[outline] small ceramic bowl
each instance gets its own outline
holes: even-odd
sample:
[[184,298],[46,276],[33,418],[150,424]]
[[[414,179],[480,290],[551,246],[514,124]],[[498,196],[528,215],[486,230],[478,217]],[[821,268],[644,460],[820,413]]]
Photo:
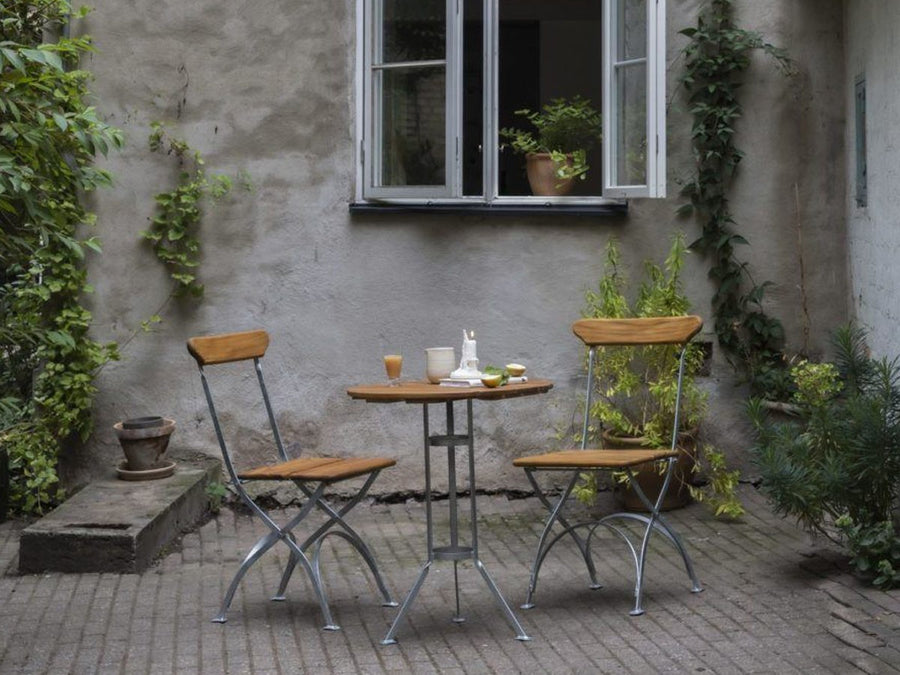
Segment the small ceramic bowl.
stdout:
[[510,363],[505,366],[507,371],[511,377],[520,377],[524,374],[526,370],[526,366],[516,363]]
[[481,378],[481,381],[483,385],[489,388],[493,388],[499,386],[502,380],[502,375],[498,374],[492,375],[486,375]]

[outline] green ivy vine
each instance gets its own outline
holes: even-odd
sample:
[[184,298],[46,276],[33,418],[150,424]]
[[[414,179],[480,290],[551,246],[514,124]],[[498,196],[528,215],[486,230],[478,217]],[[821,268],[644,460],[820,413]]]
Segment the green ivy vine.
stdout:
[[711,264],[708,276],[717,284],[712,303],[717,341],[733,365],[744,369],[755,393],[776,392],[787,378],[783,352],[784,330],[780,321],[766,313],[763,304],[764,295],[771,282],[757,283],[737,254],[737,246],[749,244],[736,230],[728,199],[728,190],[743,154],[734,144],[735,127],[743,112],[738,93],[753,51],[760,50],[773,58],[783,72],[792,73],[791,62],[785,51],[766,42],[759,33],[735,27],[731,0],[712,0],[699,15],[697,26],[679,31],[691,39],[684,51],[685,69],[682,82],[689,95],[690,111],[693,117],[692,142],[697,174],[681,191],[691,201],[678,209],[680,214],[695,213],[702,226],[701,236],[690,247],[707,256]]
[[84,263],[89,251],[100,251],[98,240],[83,235],[84,228],[93,224],[94,216],[83,207],[82,194],[111,183],[110,173],[93,165],[94,158],[122,145],[122,132],[103,123],[88,103],[90,74],[77,68],[81,57],[92,50],[90,37],[67,37],[60,29],[66,22],[84,17],[86,10],[73,12],[67,0],[32,2],[10,0],[0,5],[0,295],[0,444],[9,454],[12,506],[24,512],[41,512],[61,497],[57,468],[60,451],[72,438],[86,439],[92,429],[91,410],[96,372],[105,362],[118,357],[116,344],[100,344],[88,336],[92,318],[81,299],[90,291]]
[[154,195],[158,213],[151,219],[151,226],[148,230],[141,232],[141,236],[150,242],[157,257],[166,267],[175,285],[173,294],[177,297],[190,296],[197,298],[203,295],[204,287],[197,278],[196,271],[200,262],[200,241],[198,231],[203,215],[203,202],[207,196],[217,201],[232,190],[232,181],[230,177],[220,174],[207,175],[203,157],[184,140],[171,136],[162,122],[153,122],[149,142],[150,150],[175,156],[180,167],[176,187]]

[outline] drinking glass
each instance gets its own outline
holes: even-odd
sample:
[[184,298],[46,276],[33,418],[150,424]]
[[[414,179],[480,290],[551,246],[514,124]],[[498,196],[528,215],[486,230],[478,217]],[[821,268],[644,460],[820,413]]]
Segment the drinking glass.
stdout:
[[389,386],[396,386],[399,384],[402,365],[402,355],[384,355],[384,363],[386,372],[389,382],[388,381]]

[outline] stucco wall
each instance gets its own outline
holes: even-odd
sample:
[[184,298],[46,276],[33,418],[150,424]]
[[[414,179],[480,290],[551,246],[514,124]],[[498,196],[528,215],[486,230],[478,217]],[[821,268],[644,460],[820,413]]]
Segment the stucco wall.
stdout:
[[[849,268],[853,308],[857,319],[869,332],[869,344],[875,354],[893,357],[900,352],[900,306],[898,292],[900,285],[900,267],[896,264],[900,251],[900,231],[896,218],[900,210],[900,167],[897,155],[900,144],[900,90],[897,65],[900,61],[900,4],[886,0],[873,0],[866,2],[845,2],[846,46],[845,77],[841,100],[848,110],[845,139],[848,150],[848,160],[845,174],[847,185],[845,208],[847,216]],[[865,208],[856,205],[854,83],[861,74],[866,79],[866,134],[868,177],[868,199]]]
[[[347,213],[354,191],[354,3],[350,0],[230,2],[165,0],[151,4],[100,0],[82,29],[95,36],[98,53],[90,61],[102,113],[126,132],[129,147],[108,161],[117,186],[94,197],[105,254],[91,260],[97,338],[123,340],[164,302],[169,289],[164,272],[138,237],[153,211],[152,195],[170,184],[172,163],[146,150],[149,122],[163,119],[205,154],[211,171],[248,170],[257,188],[252,194],[238,193],[210,211],[203,225],[205,299],[195,307],[167,304],[160,327],[127,343],[120,363],[110,364],[101,374],[96,408],[97,432],[86,448],[67,457],[67,477],[80,481],[119,460],[111,423],[128,416],[162,412],[179,420],[172,448],[217,453],[197,373],[183,346],[190,335],[262,327],[272,332],[268,376],[284,437],[316,452],[387,453],[402,460],[374,488],[381,492],[421,488],[421,412],[417,406],[355,403],[344,394],[347,384],[383,379],[382,353],[404,353],[404,376],[424,374],[424,347],[460,344],[462,328],[475,329],[482,363],[524,362],[533,374],[554,378],[557,387],[547,396],[476,405],[479,488],[525,489],[525,478],[509,464],[511,457],[556,445],[555,430],[570,424],[580,381],[580,350],[568,327],[579,316],[584,291],[601,273],[601,252],[610,235],[621,239],[625,261],[635,270],[644,258],[662,259],[674,229],[696,237],[697,224],[676,218],[679,184],[690,175],[689,118],[677,82],[685,40],[676,30],[693,24],[699,1],[669,0],[669,199],[631,202],[627,218],[428,216],[419,214],[361,217]],[[800,75],[787,79],[766,58],[755,58],[744,95],[747,111],[740,125],[739,145],[747,151],[732,203],[757,278],[776,282],[770,308],[785,321],[793,347],[803,346],[798,269],[797,224],[803,228],[811,350],[823,348],[823,331],[845,319],[842,126],[840,66],[840,2],[742,2],[743,24],[792,49]],[[264,415],[249,370],[212,383],[246,460],[262,451]],[[705,385],[713,392],[713,411],[705,430],[741,466],[744,462],[742,391],[719,356]],[[697,312],[708,318],[710,289],[704,262],[691,256],[685,282]]]

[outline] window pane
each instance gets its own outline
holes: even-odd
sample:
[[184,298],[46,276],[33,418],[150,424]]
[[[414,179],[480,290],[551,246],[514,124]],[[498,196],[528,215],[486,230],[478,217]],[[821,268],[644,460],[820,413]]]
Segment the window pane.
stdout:
[[381,127],[376,135],[381,139],[380,174],[375,177],[375,184],[381,186],[400,186],[413,185],[432,186],[445,184],[445,76],[444,67],[396,68],[379,72],[377,78],[381,94],[380,117]]
[[444,59],[446,52],[446,8],[444,0],[384,0],[383,7],[382,63]]
[[479,196],[484,194],[483,181],[484,88],[483,73],[484,66],[483,13],[483,0],[466,0],[463,29],[462,74],[462,178],[463,196]]
[[[602,106],[602,0],[499,0],[498,53],[498,101],[497,124],[499,129],[512,129],[530,132],[537,137],[542,134],[517,110],[539,111],[560,97],[571,103],[576,97],[588,100],[592,108],[599,111]],[[530,196],[536,194],[527,175],[528,162],[525,155],[515,151],[508,136],[501,135],[496,153],[497,191],[500,196]],[[580,140],[563,152],[584,149],[589,170],[584,180],[575,180],[569,194],[573,196],[596,196],[602,192],[602,154],[600,139],[596,138],[585,148]],[[584,137],[574,120],[562,119],[548,135],[552,138],[567,137],[579,139]]]
[[619,41],[618,60],[626,60],[645,57],[647,53],[647,15],[646,0],[618,0],[618,10],[616,14],[620,23],[619,35],[623,37]]
[[643,185],[647,183],[646,170],[647,129],[646,82],[646,63],[638,63],[616,68],[618,115],[616,131],[616,183],[623,185]]

